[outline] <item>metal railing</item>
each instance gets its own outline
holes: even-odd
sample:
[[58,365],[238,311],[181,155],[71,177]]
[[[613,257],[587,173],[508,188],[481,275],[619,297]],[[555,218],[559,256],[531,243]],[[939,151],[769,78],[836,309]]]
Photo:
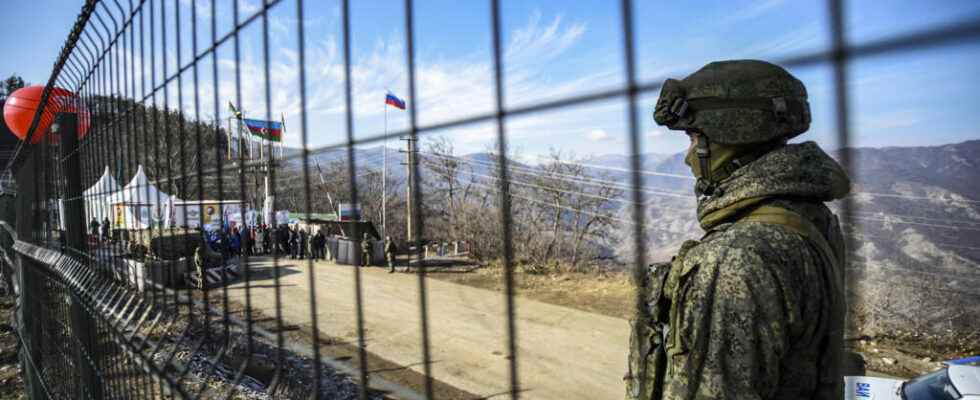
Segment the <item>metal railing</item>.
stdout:
[[[75,107],[87,109],[89,119],[46,111],[35,114],[28,139],[46,133],[40,129],[46,119],[54,119],[60,141],[21,146],[6,167],[17,180],[17,280],[22,298],[18,328],[28,392],[31,398],[230,398],[248,391],[254,375],[271,374],[259,385],[277,396],[292,398],[330,398],[323,377],[333,371],[354,376],[359,398],[377,398],[378,390],[403,398],[435,398],[427,268],[416,269],[422,372],[421,384],[404,386],[370,373],[361,270],[354,268],[356,355],[354,361],[324,356],[317,342],[301,346],[289,336],[291,322],[284,316],[279,249],[272,249],[271,271],[273,316],[256,312],[252,275],[258,263],[243,254],[238,270],[221,269],[219,287],[198,289],[164,284],[191,275],[193,256],[169,260],[167,275],[149,279],[132,267],[143,250],[204,240],[196,229],[159,226],[109,232],[110,238],[90,240],[85,201],[112,193],[83,193],[83,183],[95,182],[106,166],[115,177],[133,176],[141,164],[153,173],[142,200],[162,203],[150,186],[155,183],[168,193],[182,193],[204,210],[204,200],[246,200],[247,193],[260,187],[251,180],[258,171],[269,176],[269,196],[278,198],[277,174],[287,174],[289,162],[300,161],[301,207],[309,218],[316,189],[309,165],[313,156],[344,150],[350,202],[359,203],[357,146],[406,137],[413,142],[426,133],[484,123],[495,124],[497,154],[509,155],[508,119],[613,99],[625,99],[630,163],[626,194],[631,212],[633,249],[644,249],[646,191],[642,174],[639,96],[660,90],[663,80],[641,81],[637,75],[633,1],[619,1],[624,86],[516,107],[506,107],[500,1],[490,0],[494,110],[430,125],[420,124],[416,106],[409,104],[409,129],[354,137],[349,0],[340,0],[346,138],[320,147],[309,146],[305,1],[292,2],[296,13],[294,22],[301,150],[278,159],[248,159],[241,147],[235,150],[219,122],[229,115],[222,107],[218,51],[232,52],[235,104],[242,101],[241,34],[248,26],[261,28],[262,74],[263,119],[273,121],[276,116],[271,107],[269,13],[288,4],[281,0],[268,0],[246,14],[238,1],[232,1],[232,29],[219,36],[217,2],[145,0],[128,2],[87,0],[58,58],[43,94],[41,105],[58,98],[55,88],[69,89],[82,100]],[[825,63],[833,67],[837,141],[842,165],[851,172],[848,62],[864,57],[980,39],[980,18],[858,45],[847,43],[841,0],[829,0],[832,47],[818,52],[775,61],[790,68]],[[515,290],[511,176],[508,157],[500,157],[496,165],[495,191],[499,207],[500,233],[509,398],[522,396]],[[410,213],[416,261],[421,261],[426,222],[419,165],[414,163],[408,180],[414,187]],[[409,100],[418,94],[415,2],[404,1],[404,20]],[[320,338],[316,272],[311,267],[308,274],[310,337]],[[839,210],[842,223],[850,225],[855,218],[850,200],[844,199]],[[639,275],[647,264],[644,251],[635,251],[630,267]],[[241,272],[243,296],[229,296],[229,283]],[[861,269],[849,269],[848,282],[861,280]],[[88,135],[79,141],[72,139],[85,128]],[[220,212],[216,222],[222,226],[228,216]],[[202,103],[213,103],[213,110],[202,110]]]

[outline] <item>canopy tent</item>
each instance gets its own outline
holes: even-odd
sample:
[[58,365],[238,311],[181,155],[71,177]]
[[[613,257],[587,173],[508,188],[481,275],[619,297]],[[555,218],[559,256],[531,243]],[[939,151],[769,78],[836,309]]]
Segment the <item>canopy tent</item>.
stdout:
[[112,175],[108,166],[106,166],[103,174],[95,184],[83,192],[83,197],[85,200],[86,224],[94,218],[101,224],[105,218],[112,219],[112,214],[110,204],[108,201],[110,197],[121,189],[121,186]]
[[[85,210],[85,221],[86,231],[88,231],[88,224],[94,217],[101,224],[105,217],[112,218],[112,212],[108,200],[111,196],[122,188],[111,174],[108,166],[106,166],[102,175],[91,187],[83,191],[83,198]],[[61,229],[66,229],[66,220],[64,199],[58,199],[59,223]]]
[[132,229],[144,229],[150,227],[154,222],[161,223],[163,205],[169,201],[170,195],[161,191],[149,181],[141,164],[135,175],[128,184],[107,199],[112,208],[113,218],[113,226],[117,228]]

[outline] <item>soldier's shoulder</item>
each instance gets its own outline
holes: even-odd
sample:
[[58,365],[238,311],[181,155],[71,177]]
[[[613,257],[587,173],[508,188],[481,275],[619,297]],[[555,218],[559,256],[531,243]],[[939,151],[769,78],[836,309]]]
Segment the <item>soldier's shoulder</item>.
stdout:
[[743,274],[754,275],[760,273],[776,264],[784,263],[788,254],[805,246],[805,242],[800,235],[782,226],[773,224],[750,222],[732,224],[711,235],[687,253],[684,260],[685,269],[699,269],[708,273],[723,265],[726,275],[739,275]]

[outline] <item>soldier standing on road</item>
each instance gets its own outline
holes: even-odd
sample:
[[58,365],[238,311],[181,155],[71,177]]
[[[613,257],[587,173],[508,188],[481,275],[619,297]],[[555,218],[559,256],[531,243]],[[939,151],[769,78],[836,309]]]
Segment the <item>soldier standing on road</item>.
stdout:
[[207,245],[202,238],[202,243],[199,244],[195,250],[194,255],[194,260],[196,271],[199,277],[198,282],[198,289],[204,289],[206,280],[206,276],[205,274],[206,270],[205,261],[206,254],[203,248]]
[[372,247],[370,239],[368,233],[364,233],[361,243],[362,256],[361,258],[362,266],[367,266],[371,265],[371,253]]
[[691,143],[685,160],[697,179],[695,191],[698,196],[697,217],[706,234],[698,241],[686,241],[670,263],[654,264],[638,280],[645,305],[633,319],[626,399],[839,399],[843,391],[842,365],[845,302],[843,288],[844,244],[837,218],[823,203],[846,196],[851,184],[844,170],[813,141],[788,145],[787,141],[809,129],[810,116],[805,85],[781,67],[757,60],[713,62],[680,81],[668,79],[664,84],[653,115],[658,124],[688,133]]
[[386,236],[385,241],[385,245],[384,250],[386,262],[389,269],[389,273],[395,273],[395,258],[397,250],[396,246],[392,240],[390,236]]
[[299,237],[298,242],[298,255],[299,259],[303,259],[306,257],[308,242],[308,234],[306,229],[297,227]]
[[288,227],[289,240],[290,258],[293,259],[299,259],[299,235],[296,229],[292,227]]

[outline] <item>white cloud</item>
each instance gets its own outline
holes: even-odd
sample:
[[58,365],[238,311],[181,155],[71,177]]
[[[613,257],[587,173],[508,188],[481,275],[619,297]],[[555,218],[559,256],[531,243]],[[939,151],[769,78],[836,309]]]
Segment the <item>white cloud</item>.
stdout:
[[781,6],[785,3],[785,0],[756,0],[750,4],[736,11],[726,15],[719,23],[724,24],[730,24],[747,21],[761,16]]
[[[352,97],[357,137],[382,133],[385,108],[382,100],[385,92],[390,90],[418,109],[418,124],[424,126],[473,115],[491,113],[494,108],[493,68],[489,48],[451,57],[418,54],[416,69],[416,99],[409,98],[403,41],[399,37],[376,40],[373,46],[354,53],[351,68]],[[526,25],[514,31],[506,45],[506,95],[508,99],[547,98],[569,95],[612,73],[602,71],[556,83],[548,82],[548,63],[573,47],[585,31],[585,25],[563,23],[560,15],[544,22],[539,14],[533,14]],[[310,140],[314,146],[340,141],[344,136],[343,120],[345,111],[343,57],[339,50],[339,37],[328,36],[307,45],[307,108],[311,129],[317,130]],[[298,97],[297,53],[289,47],[274,49],[270,67],[273,113],[286,112],[287,126],[298,127],[298,121],[292,121],[301,109]],[[243,108],[248,111],[266,111],[261,57],[247,57],[258,52],[246,51],[241,64]],[[488,125],[454,129],[451,136],[465,143],[477,144],[493,141],[497,135],[495,127]],[[551,122],[546,118],[523,117],[507,123],[508,137],[518,136],[526,132],[539,131]],[[234,98],[234,61],[223,58],[219,63],[222,79],[219,90],[222,98]],[[406,112],[388,109],[388,131],[407,129],[408,117]],[[287,145],[299,145],[296,136],[287,136]],[[249,77],[249,84],[244,84],[244,77]]]
[[[489,46],[466,53],[441,54],[430,51],[416,56],[416,98],[409,98],[404,44],[399,34],[388,37],[375,38],[370,45],[360,42],[353,43],[351,71],[352,96],[356,139],[381,134],[385,125],[384,93],[390,90],[416,108],[419,126],[426,126],[470,116],[493,113],[495,106],[494,73]],[[505,91],[508,107],[567,96],[597,88],[620,77],[622,72],[615,66],[602,70],[589,70],[559,79],[552,72],[557,61],[569,55],[586,31],[585,24],[565,22],[561,16],[544,18],[536,12],[520,27],[511,32],[505,45]],[[324,35],[307,34],[306,59],[308,145],[314,147],[346,142],[344,64],[340,37],[330,33],[339,20],[319,20]],[[586,136],[588,140],[568,141],[560,146],[581,146],[593,142],[595,135],[604,135],[603,141],[614,139],[622,128],[622,105],[616,102],[604,102],[565,110],[507,118],[506,136],[513,144],[535,147],[543,138],[566,136],[570,132],[584,132],[582,126],[590,126],[603,133]],[[277,121],[282,112],[286,120],[285,144],[300,147],[300,113],[303,109],[299,96],[298,51],[292,44],[295,22],[270,16],[274,42],[281,40],[281,45],[270,47],[269,65],[271,118]],[[266,118],[265,72],[261,42],[243,36],[239,71],[241,78],[241,108],[248,118]],[[496,142],[497,134],[495,123],[491,122],[464,126],[441,132],[459,143],[461,152],[482,151]],[[227,103],[236,101],[236,64],[230,51],[223,51],[218,58],[218,108],[224,118],[228,116]],[[205,59],[199,67],[201,80],[198,91],[203,119],[213,119],[215,86],[211,80],[210,60]],[[389,133],[408,129],[408,113],[388,107],[387,125]],[[184,112],[193,116],[193,102],[185,99],[195,90],[189,77],[183,81],[185,95]]]
[[860,132],[878,132],[893,129],[911,127],[925,120],[925,116],[919,112],[914,110],[906,110],[902,111],[861,117],[857,118]]
[[[663,137],[666,135],[670,134],[670,130],[665,127],[660,126],[656,126],[646,132],[646,137],[649,139],[654,139]],[[679,131],[675,133],[680,133]]]
[[262,6],[249,0],[238,0],[239,2],[240,12],[245,13],[246,15],[255,13],[259,11]]
[[746,47],[736,50],[732,58],[760,58],[762,59],[781,56],[785,56],[789,54],[799,53],[805,50],[816,49],[825,41],[825,36],[819,23],[812,20],[807,23],[797,27],[789,31],[780,33],[776,36],[753,43]]
[[612,139],[611,135],[605,131],[601,129],[593,129],[586,134],[587,138],[592,141],[607,141]]

